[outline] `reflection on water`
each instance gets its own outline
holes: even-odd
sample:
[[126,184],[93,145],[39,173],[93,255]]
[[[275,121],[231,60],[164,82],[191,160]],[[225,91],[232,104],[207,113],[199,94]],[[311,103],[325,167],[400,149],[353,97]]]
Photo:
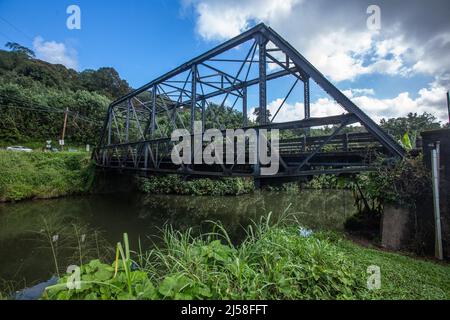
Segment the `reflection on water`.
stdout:
[[[85,233],[94,242],[94,232],[96,240],[91,251],[99,251],[96,229],[111,246],[121,239],[123,232],[129,232],[132,248],[137,249],[138,237],[146,245],[160,242],[161,229],[166,223],[181,231],[191,227],[198,232],[207,232],[211,226],[206,221],[221,221],[233,239],[237,241],[246,234],[243,227],[272,211],[274,215],[280,215],[291,203],[290,212],[295,213],[299,220],[304,226],[314,229],[341,230],[346,219],[354,213],[353,200],[351,194],[345,191],[303,191],[299,193],[259,192],[254,194],[235,197],[200,197],[129,194],[96,195],[90,196],[0,205],[0,279],[24,281],[27,286],[49,278],[55,271],[53,256],[45,230],[50,228],[56,232],[65,232],[73,229],[74,225],[83,226],[77,233]],[[58,252],[60,270],[70,264],[79,264],[79,258],[75,256],[68,256]]]

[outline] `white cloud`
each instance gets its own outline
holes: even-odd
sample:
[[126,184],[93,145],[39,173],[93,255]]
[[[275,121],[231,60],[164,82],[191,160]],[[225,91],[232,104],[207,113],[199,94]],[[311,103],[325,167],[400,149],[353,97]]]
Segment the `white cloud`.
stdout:
[[[409,113],[416,113],[421,114],[425,112],[431,113],[440,121],[444,123],[448,122],[448,116],[446,104],[446,89],[435,82],[428,87],[419,90],[417,99],[413,99],[408,92],[403,92],[399,94],[394,98],[380,99],[373,97],[374,93],[372,89],[351,89],[343,91],[350,99],[375,121],[379,123],[382,118],[393,118],[405,116]],[[320,98],[311,103],[311,117],[324,117],[346,113],[346,111],[331,98]],[[283,122],[300,120],[304,118],[304,105],[301,101],[293,104],[285,103],[279,112],[274,122]],[[267,107],[273,117],[284,99],[280,98],[269,103]],[[252,121],[256,118],[253,114],[256,107],[252,107],[250,111]]]
[[[311,117],[323,117],[342,114],[346,113],[344,109],[331,99],[325,98],[320,98],[311,104]],[[274,121],[275,123],[302,120],[304,117],[304,106],[303,102],[297,102],[293,104],[287,103],[284,104],[278,113]],[[283,100],[284,99],[279,98],[271,102],[266,106],[269,111],[273,117],[276,113]],[[253,114],[256,108],[257,107],[250,108],[250,119],[254,121],[257,117]]]
[[274,0],[220,1],[215,0],[213,1],[185,1],[183,6],[192,5],[195,7],[198,16],[197,25],[197,31],[205,40],[225,40],[237,35],[247,29],[253,21],[259,22],[263,21],[280,19],[290,15],[292,8],[295,4],[300,2],[300,0]]
[[55,41],[46,41],[41,37],[39,36],[34,39],[33,46],[37,58],[54,64],[61,64],[69,68],[77,69],[78,65],[77,59],[77,55],[76,51],[72,49],[68,49],[64,43],[59,43]]
[[[450,48],[450,32],[442,32],[425,41],[417,41],[413,34],[407,39],[405,35],[410,28],[400,22],[392,23],[383,23],[382,31],[369,31],[365,25],[367,17],[364,5],[349,1],[347,5],[331,1],[279,0],[184,0],[185,6],[193,7],[197,15],[197,32],[203,39],[220,41],[231,38],[258,22],[264,22],[271,26],[281,34],[322,72],[333,81],[354,80],[361,75],[377,73],[395,76],[408,76],[415,73],[423,73],[434,76],[450,65],[450,54],[440,58],[429,53],[434,51],[441,56],[445,48]],[[396,20],[401,21],[399,15]],[[434,50],[439,47],[443,50]],[[273,69],[277,66],[269,66]]]
[[352,88],[350,89],[345,90],[341,91],[349,98],[352,98],[356,96],[367,95],[375,95],[375,93],[374,89],[362,88]]
[[[448,66],[450,66],[450,55],[448,54],[450,51],[450,32],[447,32],[438,34],[425,43],[424,46],[418,48],[415,52],[415,59],[416,63],[414,64],[413,69],[416,72],[424,73],[429,74],[436,74],[441,75],[444,73],[448,73]],[[445,52],[445,55],[440,53]]]

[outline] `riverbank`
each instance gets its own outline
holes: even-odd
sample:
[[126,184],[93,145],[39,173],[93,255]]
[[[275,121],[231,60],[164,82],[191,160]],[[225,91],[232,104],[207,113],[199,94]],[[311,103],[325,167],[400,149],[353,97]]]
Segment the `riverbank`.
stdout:
[[[61,279],[58,285],[50,287],[43,296],[47,299],[245,299],[450,299],[450,266],[427,261],[418,260],[405,256],[362,247],[345,239],[342,235],[326,232],[311,233],[293,221],[271,223],[268,217],[248,229],[247,238],[238,245],[234,245],[224,228],[217,224],[216,233],[194,238],[190,231],[178,232],[167,228],[164,233],[164,246],[144,252],[140,248],[134,256],[130,253],[128,237],[124,235],[124,242],[117,246],[117,260],[111,264],[104,264],[96,259],[81,268],[81,289],[69,291],[66,286],[67,276]],[[368,270],[380,270],[380,282],[370,281],[373,285],[372,290],[367,286],[370,274]]]
[[94,180],[94,167],[91,162],[89,154],[76,152],[60,152],[56,153],[36,152],[28,153],[22,152],[0,151],[0,202],[16,201],[30,199],[43,199],[52,198],[76,194],[82,194],[88,192]]

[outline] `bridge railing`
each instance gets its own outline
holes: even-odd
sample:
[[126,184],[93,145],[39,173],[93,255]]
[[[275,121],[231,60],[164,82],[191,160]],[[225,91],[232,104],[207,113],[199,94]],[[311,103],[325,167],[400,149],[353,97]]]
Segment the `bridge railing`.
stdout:
[[[233,164],[227,164],[225,160],[227,147],[229,142],[223,132],[223,159],[222,163],[212,165],[198,164],[194,163],[192,154],[192,162],[188,165],[183,164],[177,165],[172,160],[172,150],[178,142],[174,142],[169,138],[165,138],[104,146],[94,151],[94,158],[98,166],[113,169],[145,171],[167,173],[182,173],[187,174],[256,176],[259,168],[250,162],[250,156],[255,151],[249,143],[245,143],[245,155],[246,163],[237,163],[238,153],[234,153],[235,160]],[[311,137],[304,136],[299,138],[280,139],[278,152],[280,161],[280,170],[279,175],[287,175],[319,168],[332,168],[367,167],[375,157],[376,152],[382,151],[383,147],[368,133],[350,133],[346,134]],[[201,152],[203,152],[210,142],[202,142]],[[267,142],[267,150],[271,151],[270,137]],[[325,148],[319,148],[326,142]],[[315,154],[314,161],[310,155]],[[194,140],[194,134],[189,137]]]

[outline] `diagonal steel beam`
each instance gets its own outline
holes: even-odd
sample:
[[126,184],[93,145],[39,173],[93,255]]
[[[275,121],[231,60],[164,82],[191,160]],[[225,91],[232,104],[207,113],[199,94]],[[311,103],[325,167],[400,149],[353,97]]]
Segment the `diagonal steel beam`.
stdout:
[[330,142],[335,136],[339,134],[340,131],[348,125],[349,121],[347,120],[346,120],[329,136],[309,155],[301,163],[295,170],[296,172],[300,171],[302,167],[306,165],[314,156],[322,150],[324,146]]
[[268,39],[289,56],[296,66],[297,66],[307,74],[339,104],[346,110],[354,114],[358,117],[362,125],[370,132],[390,151],[394,154],[401,157],[405,156],[405,150],[390,136],[385,132],[368,116],[349,99],[329,81],[308,61],[294,48],[285,40],[272,29],[264,25],[261,27],[261,31]]

